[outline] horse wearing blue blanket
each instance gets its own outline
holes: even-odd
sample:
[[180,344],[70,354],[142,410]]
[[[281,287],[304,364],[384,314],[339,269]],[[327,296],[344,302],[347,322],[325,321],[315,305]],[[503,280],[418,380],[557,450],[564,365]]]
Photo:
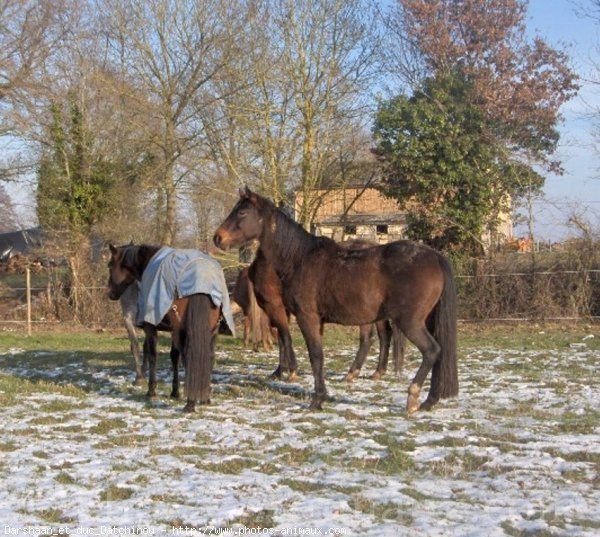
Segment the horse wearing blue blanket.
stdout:
[[[210,382],[214,360],[214,346],[220,318],[222,314],[233,334],[234,326],[224,274],[219,263],[207,254],[196,250],[182,250],[165,247],[145,245],[130,245],[117,247],[110,245],[108,297],[116,301],[134,281],[140,282],[140,289],[137,324],[143,328],[146,339],[144,348],[148,355],[149,370],[148,397],[156,396],[156,361],[157,327],[166,320],[172,328],[173,344],[183,358],[186,374],[184,386],[187,400],[184,411],[193,413],[196,404],[208,404],[210,400]],[[173,363],[173,397],[179,398],[178,364]]]

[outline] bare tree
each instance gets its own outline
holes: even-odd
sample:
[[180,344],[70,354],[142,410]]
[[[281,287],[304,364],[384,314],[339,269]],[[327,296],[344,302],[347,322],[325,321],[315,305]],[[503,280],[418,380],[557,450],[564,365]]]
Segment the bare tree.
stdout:
[[52,52],[53,47],[64,31],[61,21],[65,5],[64,0],[48,0],[44,1],[28,0],[0,0],[0,102],[23,90],[27,90],[35,81],[38,71]]
[[171,244],[177,233],[177,190],[184,182],[190,171],[180,166],[182,156],[199,150],[205,141],[202,127],[196,114],[199,108],[212,106],[223,96],[214,93],[215,87],[212,83],[222,70],[226,69],[238,52],[235,38],[242,30],[238,22],[244,10],[243,2],[223,2],[216,0],[197,2],[190,0],[110,0],[98,4],[99,11],[105,13],[101,27],[110,45],[109,52],[113,63],[153,106],[149,111],[156,128],[144,133],[145,139],[154,147],[159,167],[156,185],[156,202],[163,204],[159,225],[162,231],[161,242]]
[[290,1],[276,3],[273,18],[275,43],[279,48],[279,66],[281,77],[290,86],[280,93],[293,99],[296,126],[292,134],[298,143],[299,153],[298,158],[299,176],[295,179],[297,188],[302,192],[303,203],[300,208],[299,221],[309,224],[320,201],[316,191],[326,183],[341,148],[361,130],[369,118],[370,90],[378,63],[378,38],[376,31],[374,14],[367,3],[360,0],[342,0]]

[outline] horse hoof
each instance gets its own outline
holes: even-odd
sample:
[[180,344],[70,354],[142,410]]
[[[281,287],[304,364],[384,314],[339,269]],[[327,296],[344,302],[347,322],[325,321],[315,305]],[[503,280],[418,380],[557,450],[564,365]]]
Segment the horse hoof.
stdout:
[[290,383],[297,382],[299,379],[300,378],[297,372],[295,371],[291,371],[288,376],[287,378],[287,382]]
[[185,413],[194,413],[195,411],[195,403],[191,402],[189,402],[184,406],[183,411]]
[[355,370],[349,370],[344,379],[346,382],[350,383],[352,382],[359,377],[360,372],[360,368]]
[[180,394],[178,393],[173,392],[173,394],[172,392],[170,396],[172,399],[179,400],[180,398]]
[[322,400],[318,399],[313,399],[310,404],[309,406],[309,410],[312,411],[322,411]]
[[415,398],[411,395],[409,395],[407,402],[407,413],[409,416],[415,413],[420,407],[419,403],[418,398]]
[[150,399],[155,399],[157,396],[156,392],[148,392],[146,395],[147,398]]
[[282,376],[282,370],[279,366],[277,369],[270,374],[269,378],[272,380],[280,380]]
[[144,378],[142,377],[137,378],[136,376],[136,378],[132,383],[133,386],[143,386],[145,382]]
[[369,377],[373,380],[379,380],[384,377],[385,372],[382,372],[378,370],[377,370]]

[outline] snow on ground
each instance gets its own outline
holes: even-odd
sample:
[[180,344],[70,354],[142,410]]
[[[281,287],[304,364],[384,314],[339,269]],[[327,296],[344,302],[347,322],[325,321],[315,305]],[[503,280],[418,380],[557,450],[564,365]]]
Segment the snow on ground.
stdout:
[[[414,356],[398,382],[391,373],[382,381],[369,380],[366,373],[351,385],[341,382],[342,370],[328,374],[330,401],[320,413],[307,411],[312,379],[307,371],[297,385],[265,379],[276,358],[274,352],[265,365],[252,365],[257,355],[248,353],[237,363],[220,351],[213,379],[213,404],[190,416],[181,413],[182,403],[169,401],[166,383],[159,398],[147,403],[140,388],[130,387],[131,373],[126,367],[89,367],[76,354],[52,367],[53,353],[42,353],[22,365],[18,348],[5,354],[1,376],[32,380],[20,395],[0,391],[0,522],[6,533],[21,528],[40,532],[47,528],[67,528],[70,533],[150,532],[175,534],[183,527],[221,532],[230,527],[246,534],[264,534],[265,528],[283,536],[307,527],[314,533],[375,536],[593,536],[600,532],[600,407],[599,352],[582,347],[552,351],[510,351],[487,348],[462,351],[460,361],[461,392],[459,398],[440,402],[433,411],[407,418],[404,410],[406,389],[417,364]],[[168,384],[171,375],[162,361],[161,379]],[[355,349],[337,351],[350,361]]]

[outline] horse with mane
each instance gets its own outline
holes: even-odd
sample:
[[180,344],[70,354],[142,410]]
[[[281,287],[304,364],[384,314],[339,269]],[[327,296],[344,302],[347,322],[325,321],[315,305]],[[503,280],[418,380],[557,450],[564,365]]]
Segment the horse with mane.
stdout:
[[[248,270],[248,278],[253,284],[256,299],[260,307],[267,315],[272,326],[276,327],[279,346],[279,365],[271,375],[272,378],[282,378],[284,373],[288,372],[288,381],[294,381],[297,377],[297,363],[290,333],[289,320],[289,314],[283,302],[281,280],[271,265],[266,260],[260,249]],[[399,373],[403,367],[404,357],[404,335],[386,320],[382,320],[375,323],[360,326],[359,335],[359,347],[356,355],[345,378],[349,383],[358,377],[367,357],[374,335],[374,327],[377,331],[379,342],[379,355],[377,367],[371,378],[375,380],[382,378],[386,374],[390,345],[393,340],[393,351],[395,371]],[[374,245],[365,241],[351,241],[339,244],[345,248],[362,248]]]
[[[323,367],[322,328],[328,322],[347,325],[365,325],[388,318],[422,353],[422,362],[408,389],[407,412],[411,414],[419,409],[429,410],[441,399],[458,395],[458,378],[456,354],[456,293],[452,268],[448,260],[440,253],[422,244],[404,240],[362,249],[343,248],[330,238],[313,236],[275,207],[274,203],[246,189],[240,191],[240,198],[228,216],[215,232],[214,243],[222,249],[255,240],[259,242],[259,253],[273,268],[281,282],[282,298],[286,310],[295,316],[306,343],[314,379],[315,390],[310,405],[310,409],[320,409],[327,396]],[[425,401],[419,404],[422,385],[431,371],[430,390]]]
[[[130,285],[136,281],[141,282],[141,304],[138,322],[144,330],[149,361],[148,397],[156,397],[156,361],[157,331],[162,322],[167,322],[172,330],[172,343],[182,357],[186,369],[185,388],[187,401],[183,411],[194,412],[196,403],[205,404],[210,403],[210,381],[214,359],[214,346],[222,311],[233,332],[233,324],[229,308],[229,300],[222,270],[218,262],[202,252],[147,245],[131,245],[116,247],[110,244],[109,276],[107,288],[109,299],[118,300]],[[172,397],[179,398],[178,368],[174,362]]]

